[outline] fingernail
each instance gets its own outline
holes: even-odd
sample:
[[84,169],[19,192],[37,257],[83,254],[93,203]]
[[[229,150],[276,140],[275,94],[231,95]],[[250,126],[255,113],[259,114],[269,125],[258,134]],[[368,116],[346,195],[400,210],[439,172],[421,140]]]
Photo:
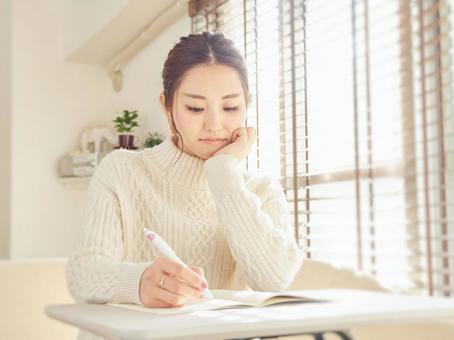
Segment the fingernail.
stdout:
[[207,288],[208,286],[206,282],[204,280],[201,284],[201,287],[203,290]]

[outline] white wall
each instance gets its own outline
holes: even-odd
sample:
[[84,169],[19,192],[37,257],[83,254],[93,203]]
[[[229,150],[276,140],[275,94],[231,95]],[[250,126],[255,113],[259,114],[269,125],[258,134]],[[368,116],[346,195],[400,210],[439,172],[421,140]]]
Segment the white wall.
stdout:
[[73,242],[75,227],[79,216],[78,209],[84,192],[67,190],[57,180],[57,161],[59,157],[76,147],[81,130],[91,123],[107,121],[112,118],[112,110],[109,101],[111,86],[102,69],[91,66],[66,63],[62,52],[63,2],[58,0],[29,1],[25,0],[14,0],[13,5],[12,21],[13,63],[13,109],[11,134],[12,146],[11,245],[11,258],[63,256],[70,252]]
[[2,44],[0,51],[0,258],[5,258],[9,257],[10,219],[10,191],[11,161],[11,60],[11,0],[0,0],[0,40]]
[[89,39],[90,39],[93,32],[97,32],[115,16],[120,11],[127,5],[128,0],[91,0],[87,1],[73,0],[63,0],[64,4],[64,12],[60,14],[66,19],[64,25],[65,29],[64,33],[65,38],[63,42],[63,48],[65,52],[65,55],[69,55]]
[[112,93],[111,101],[116,111],[120,112],[123,108],[136,109],[141,113],[141,129],[136,130],[145,137],[147,131],[154,132],[158,132],[166,135],[170,132],[165,114],[162,110],[159,101],[159,96],[162,90],[162,82],[161,73],[166,58],[169,51],[179,39],[179,36],[190,34],[190,21],[189,17],[184,17],[172,25],[164,32],[159,35],[126,66],[123,71],[124,77],[124,83],[123,90],[119,93]]
[[80,217],[80,208],[84,192],[65,188],[57,179],[57,161],[60,156],[78,147],[79,134],[85,126],[100,124],[114,124],[110,121],[124,109],[138,109],[141,115],[141,128],[136,132],[144,136],[148,131],[168,134],[167,120],[159,105],[159,96],[161,89],[161,70],[168,51],[181,35],[189,34],[190,20],[185,18],[174,24],[138,55],[124,70],[124,91],[115,94],[105,71],[99,67],[65,62],[67,44],[64,40],[64,2],[56,0],[31,1],[27,0],[14,0],[13,5],[12,26],[13,76],[12,80],[13,94],[12,98],[13,108],[11,135],[12,167],[11,222],[11,258],[66,256],[72,252],[76,227]]

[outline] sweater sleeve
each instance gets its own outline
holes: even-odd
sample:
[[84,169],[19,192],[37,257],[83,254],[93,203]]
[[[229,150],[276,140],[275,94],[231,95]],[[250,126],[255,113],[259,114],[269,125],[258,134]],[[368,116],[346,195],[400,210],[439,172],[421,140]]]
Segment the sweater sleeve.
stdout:
[[278,182],[268,177],[264,197],[259,197],[248,189],[243,176],[239,167],[239,160],[233,156],[223,154],[210,158],[204,164],[204,172],[215,201],[218,217],[225,230],[225,234],[231,251],[244,276],[249,287],[255,290],[274,291],[281,291],[287,288],[302,265],[303,255],[292,235],[289,209],[288,204],[282,189]]
[[119,202],[111,184],[111,180],[114,170],[110,154],[101,161],[91,180],[82,208],[82,217],[79,224],[77,236],[77,243],[75,252],[68,260],[66,268],[66,277],[69,290],[77,302],[107,303],[108,302],[141,304],[139,293],[140,280],[143,272],[151,263],[133,263],[123,261],[122,220]]

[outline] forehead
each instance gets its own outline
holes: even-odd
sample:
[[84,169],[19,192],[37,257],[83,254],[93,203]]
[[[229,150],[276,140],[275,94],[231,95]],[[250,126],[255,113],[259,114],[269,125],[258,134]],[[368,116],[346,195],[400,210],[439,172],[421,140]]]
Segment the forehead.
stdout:
[[224,65],[213,64],[211,65],[198,65],[188,70],[183,77],[179,87],[178,92],[197,94],[207,96],[212,96],[221,97],[227,94],[236,93],[243,93],[243,87],[237,70],[231,67]]

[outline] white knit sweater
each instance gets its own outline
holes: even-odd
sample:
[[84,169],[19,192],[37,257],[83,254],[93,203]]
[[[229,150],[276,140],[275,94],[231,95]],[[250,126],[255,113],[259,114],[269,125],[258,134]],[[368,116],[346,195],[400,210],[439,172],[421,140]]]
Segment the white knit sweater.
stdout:
[[203,267],[210,289],[246,289],[273,291],[283,290],[288,286],[301,265],[303,256],[292,235],[288,204],[280,184],[269,176],[262,174],[253,175],[243,169],[242,163],[235,156],[219,155],[206,160],[180,152],[170,137],[159,145],[139,152],[122,150],[112,152],[103,159],[92,178],[85,198],[75,254],[69,259],[66,271],[69,290],[77,302],[113,303],[140,303],[139,294],[140,278],[146,267],[160,254],[144,236],[142,230],[146,227],[158,233],[186,264]]

